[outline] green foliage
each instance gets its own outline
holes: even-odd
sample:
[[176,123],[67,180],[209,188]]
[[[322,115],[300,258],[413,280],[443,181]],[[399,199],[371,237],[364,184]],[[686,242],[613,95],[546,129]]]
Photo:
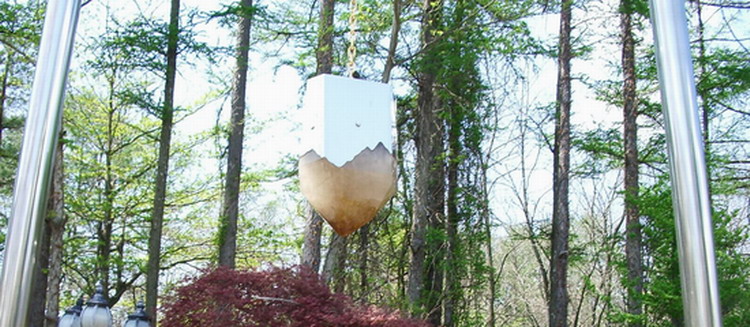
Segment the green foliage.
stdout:
[[696,65],[703,67],[706,71],[697,82],[697,88],[707,105],[713,106],[717,106],[717,109],[730,106],[737,101],[739,96],[746,95],[750,90],[750,52],[723,48],[717,48],[704,55],[696,58]]
[[[77,94],[67,103],[64,126],[69,139],[65,151],[65,167],[66,173],[65,204],[69,219],[70,233],[66,242],[66,268],[70,277],[79,278],[90,288],[103,277],[97,275],[105,267],[109,267],[113,285],[127,282],[131,278],[140,274],[143,256],[143,242],[147,239],[148,231],[146,221],[150,208],[149,197],[153,189],[148,182],[154,171],[154,140],[148,131],[156,127],[156,121],[134,115],[133,108],[123,107],[116,103],[114,108],[106,106],[106,99],[88,90]],[[108,247],[111,251],[108,257],[102,257],[101,245]],[[91,235],[85,239],[82,235]]]
[[[646,274],[648,282],[644,302],[648,309],[646,311],[649,316],[649,324],[653,326],[670,326],[674,323],[680,324],[684,321],[683,314],[679,267],[674,220],[671,206],[672,202],[670,189],[666,178],[663,176],[655,185],[643,189],[638,203],[644,218],[644,245],[648,254]],[[745,326],[750,316],[750,259],[739,252],[741,247],[748,238],[747,227],[735,225],[736,214],[722,209],[725,205],[718,201],[714,201],[714,233],[716,260],[723,317],[725,326]]]
[[[114,65],[121,68],[126,68],[132,71],[150,72],[161,78],[165,78],[166,65],[167,39],[169,23],[159,19],[148,19],[143,16],[124,23],[114,20],[116,27],[101,40],[102,48],[105,53],[116,53],[117,61],[104,63],[94,60],[93,68],[100,70],[110,68]],[[180,29],[178,33],[178,55],[188,63],[194,63],[196,58],[205,58],[212,63],[212,54],[214,50],[205,43],[199,40],[197,33],[194,28],[202,14],[196,10],[189,10],[184,16],[184,22],[180,24]]]
[[266,7],[256,4],[248,7],[243,5],[239,2],[232,2],[234,3],[221,5],[223,9],[208,13],[209,19],[218,19],[222,27],[229,28],[233,28],[238,22],[240,17],[252,18],[254,23],[262,22],[264,17],[267,16]]
[[609,128],[611,129],[596,129],[579,133],[575,133],[571,138],[573,147],[586,155],[585,159],[573,169],[573,175],[587,177],[600,175],[611,170],[622,166],[624,156],[622,134],[619,129]]

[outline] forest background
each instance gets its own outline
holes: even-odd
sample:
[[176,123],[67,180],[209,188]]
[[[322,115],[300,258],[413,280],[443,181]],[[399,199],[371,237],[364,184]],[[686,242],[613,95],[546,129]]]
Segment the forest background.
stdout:
[[[400,0],[314,1],[116,1],[84,0],[64,112],[59,165],[54,177],[41,261],[47,263],[37,276],[47,284],[38,291],[34,326],[53,323],[58,312],[102,282],[118,319],[143,297],[152,315],[161,298],[207,267],[265,268],[303,263],[320,272],[331,288],[363,303],[389,307],[444,326],[681,326],[683,320],[664,132],[647,4],[639,0],[605,1]],[[297,188],[296,159],[301,152],[299,114],[305,79],[320,73],[346,74],[349,20],[355,18],[358,74],[367,79],[392,83],[397,97],[395,156],[399,159],[399,192],[374,221],[346,239],[338,237],[308,209]],[[720,288],[725,326],[750,325],[750,132],[750,5],[743,0],[686,1],[711,191]],[[4,243],[23,125],[45,5],[44,1],[5,0],[0,5],[0,239]],[[247,56],[247,85],[242,86],[242,67]]]

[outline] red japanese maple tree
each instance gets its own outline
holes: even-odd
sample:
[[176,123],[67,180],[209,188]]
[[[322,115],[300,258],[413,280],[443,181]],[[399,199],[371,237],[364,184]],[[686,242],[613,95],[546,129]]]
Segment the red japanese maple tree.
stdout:
[[167,298],[163,311],[163,320],[160,325],[166,327],[210,326],[233,327],[260,326],[299,327],[355,326],[360,327],[428,327],[427,323],[401,317],[396,313],[370,306],[355,305],[346,295],[333,294],[316,273],[302,267],[292,268],[275,268],[264,271],[247,271],[219,268],[187,280],[185,285],[177,289],[172,296]]

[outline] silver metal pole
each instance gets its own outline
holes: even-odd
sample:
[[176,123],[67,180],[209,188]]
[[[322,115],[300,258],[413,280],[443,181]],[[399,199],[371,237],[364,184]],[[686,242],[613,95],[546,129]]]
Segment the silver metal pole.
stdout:
[[46,203],[49,185],[58,136],[68,69],[73,47],[74,36],[80,9],[80,0],[50,0],[47,5],[46,14],[26,122],[14,193],[14,198],[6,242],[6,249],[0,281],[0,327],[17,327],[26,326],[26,318],[30,303],[30,294],[32,282],[32,273],[37,253],[37,245],[46,210]]
[[712,230],[712,222],[702,136],[700,132],[696,94],[685,12],[684,0],[650,0],[651,15],[657,53],[657,65],[661,91],[663,110],[665,118],[670,162],[673,202],[676,224],[685,320],[685,326],[716,327],[722,326]]

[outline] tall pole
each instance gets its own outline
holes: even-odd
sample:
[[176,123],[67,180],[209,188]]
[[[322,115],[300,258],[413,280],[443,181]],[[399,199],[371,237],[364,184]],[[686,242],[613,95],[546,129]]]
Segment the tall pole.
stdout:
[[712,230],[712,222],[703,141],[700,130],[696,92],[688,35],[684,4],[682,0],[650,0],[651,15],[657,53],[657,64],[667,135],[670,164],[674,214],[676,219],[677,237],[685,321],[685,326],[718,327],[722,325],[721,318]]
[[0,281],[0,327],[19,327],[26,326],[25,318],[29,309],[32,278],[38,247],[40,233],[45,213],[50,179],[57,144],[68,69],[73,47],[74,36],[80,9],[80,0],[49,0],[47,6],[45,19],[29,106],[14,192],[14,198],[6,242],[6,249]]

